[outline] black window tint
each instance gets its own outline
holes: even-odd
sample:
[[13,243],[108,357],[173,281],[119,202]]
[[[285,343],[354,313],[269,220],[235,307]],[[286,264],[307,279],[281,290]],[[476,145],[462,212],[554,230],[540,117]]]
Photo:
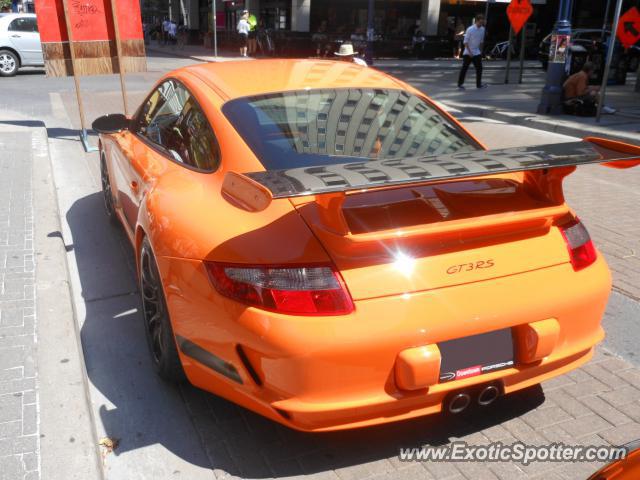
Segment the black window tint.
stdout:
[[36,19],[31,17],[20,17],[22,18],[17,18],[12,21],[9,25],[8,30],[10,31],[29,32],[37,32],[37,26]]
[[173,80],[168,80],[155,90],[145,103],[138,117],[136,132],[159,147],[176,161],[199,169],[211,171],[217,168],[220,158],[220,153],[217,141],[208,121],[196,101],[184,86]]

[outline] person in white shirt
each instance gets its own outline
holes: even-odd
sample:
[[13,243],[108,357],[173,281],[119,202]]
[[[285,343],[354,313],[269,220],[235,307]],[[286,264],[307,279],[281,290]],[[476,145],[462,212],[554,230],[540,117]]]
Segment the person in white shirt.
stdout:
[[340,45],[339,51],[333,54],[339,58],[337,59],[344,61],[354,63],[361,66],[368,67],[366,61],[356,56],[352,43],[344,43]]
[[164,22],[163,20],[161,29],[162,41],[165,46],[168,42],[168,33],[170,22],[169,18],[165,17]]
[[247,58],[247,52],[248,38],[251,27],[248,21],[249,15],[248,10],[244,10],[240,19],[237,25],[237,31],[239,35],[240,41],[240,55]]
[[475,18],[475,23],[468,28],[465,33],[463,43],[464,47],[463,54],[463,63],[458,80],[458,88],[464,90],[464,82],[469,65],[473,63],[476,73],[476,84],[477,88],[486,88],[487,84],[482,84],[482,46],[484,41],[485,31],[484,25],[485,21],[483,14],[478,14]]
[[170,20],[167,32],[170,45],[174,45],[176,44],[177,32],[177,26],[175,22],[171,21]]

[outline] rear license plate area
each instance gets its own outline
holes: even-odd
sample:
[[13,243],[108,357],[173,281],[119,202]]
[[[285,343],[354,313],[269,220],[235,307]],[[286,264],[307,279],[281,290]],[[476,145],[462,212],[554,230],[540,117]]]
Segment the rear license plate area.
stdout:
[[514,352],[513,337],[511,328],[507,328],[437,343],[441,356],[441,363],[439,379],[440,383],[466,378],[512,367],[514,363]]

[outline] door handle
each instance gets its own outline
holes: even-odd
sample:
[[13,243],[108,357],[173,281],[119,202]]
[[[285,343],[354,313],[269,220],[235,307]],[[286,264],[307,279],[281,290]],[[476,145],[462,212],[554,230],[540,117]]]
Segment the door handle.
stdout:
[[14,38],[21,38],[21,35],[17,34],[12,34],[11,37]]
[[137,193],[139,189],[139,185],[138,182],[134,181],[131,181],[130,183],[130,187],[133,192],[136,193]]

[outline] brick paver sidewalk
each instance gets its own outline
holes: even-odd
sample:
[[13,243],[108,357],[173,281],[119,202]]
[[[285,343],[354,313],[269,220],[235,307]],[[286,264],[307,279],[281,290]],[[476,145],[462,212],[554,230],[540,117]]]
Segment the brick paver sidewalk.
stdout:
[[38,424],[36,378],[36,352],[33,227],[32,178],[32,134],[25,131],[11,131],[1,130],[0,135],[0,226],[0,478],[39,479]]

